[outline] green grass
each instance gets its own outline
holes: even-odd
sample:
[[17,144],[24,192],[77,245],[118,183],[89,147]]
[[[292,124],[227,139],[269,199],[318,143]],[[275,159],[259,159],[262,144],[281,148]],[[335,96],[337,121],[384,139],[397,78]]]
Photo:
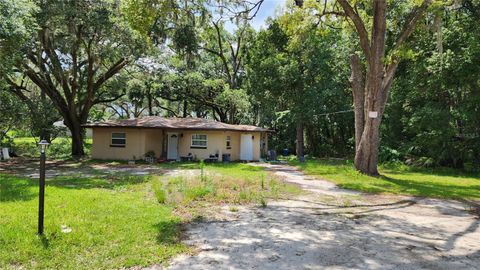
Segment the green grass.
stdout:
[[[36,236],[38,203],[37,198],[38,180],[29,179],[0,174],[0,269],[18,268],[31,269],[108,269],[141,265],[144,266],[164,262],[173,255],[189,250],[179,242],[181,219],[173,215],[170,207],[158,203],[151,192],[151,179],[140,177],[122,177],[111,179],[89,178],[82,179],[74,178],[57,178],[47,181],[45,213],[45,238]],[[60,230],[62,225],[72,229],[71,233],[64,233]]]
[[426,169],[409,167],[404,165],[400,165],[380,166],[379,170],[382,176],[377,178],[364,175],[355,171],[352,164],[341,160],[309,160],[302,164],[296,161],[290,161],[289,163],[297,166],[307,174],[317,176],[335,183],[341,187],[371,193],[384,193],[401,194],[418,196],[455,199],[480,199],[480,175],[446,168]]

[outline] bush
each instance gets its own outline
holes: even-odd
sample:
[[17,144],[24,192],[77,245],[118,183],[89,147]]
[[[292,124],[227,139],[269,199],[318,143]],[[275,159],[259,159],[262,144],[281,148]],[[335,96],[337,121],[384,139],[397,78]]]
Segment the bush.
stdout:
[[213,190],[214,190],[212,186],[197,186],[195,187],[191,187],[185,190],[184,195],[185,200],[188,202],[196,200],[204,197],[209,194],[213,192]]
[[167,197],[167,193],[163,186],[163,185],[160,181],[156,180],[155,179],[152,183],[152,188],[154,192],[156,198],[159,203],[164,204],[166,201]]
[[382,162],[388,163],[391,162],[397,162],[402,160],[403,156],[398,150],[391,148],[387,146],[380,146],[379,153],[379,160]]
[[[51,159],[66,159],[71,157],[71,139],[64,137],[60,137],[55,139],[54,139],[47,149],[47,157]],[[18,156],[27,157],[38,157],[40,153],[39,154],[39,149],[35,138],[29,137],[20,137],[14,139],[14,143],[12,148]],[[92,144],[91,139],[86,139],[84,144],[86,155],[90,155],[91,146]]]
[[259,200],[259,202],[260,206],[264,208],[267,207],[267,202],[266,200],[262,195]]
[[417,158],[411,158],[406,161],[406,164],[411,166],[420,167],[435,167],[436,165],[435,161],[433,158],[427,157],[419,157]]
[[153,158],[157,157],[156,156],[154,151],[151,150],[149,151],[146,153],[145,152],[145,157]]

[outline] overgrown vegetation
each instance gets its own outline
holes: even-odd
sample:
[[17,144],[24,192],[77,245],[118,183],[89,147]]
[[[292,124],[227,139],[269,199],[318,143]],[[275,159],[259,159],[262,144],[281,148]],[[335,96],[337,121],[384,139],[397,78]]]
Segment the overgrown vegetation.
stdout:
[[156,176],[152,184],[158,201],[175,206],[189,206],[195,201],[200,201],[208,203],[235,204],[255,203],[259,205],[266,206],[268,199],[274,199],[285,198],[290,195],[299,193],[300,189],[298,187],[281,182],[278,178],[264,171],[261,167],[257,167],[241,164],[218,164],[205,165],[199,164],[191,164],[189,168],[198,168],[204,172],[199,175],[191,176],[178,176],[174,177],[164,176]]
[[[15,153],[17,155],[24,157],[38,157],[39,153],[38,140],[32,137],[15,137],[9,146]],[[71,158],[71,139],[66,137],[60,137],[53,139],[47,150],[47,154],[48,158],[53,159],[67,159]],[[84,143],[84,147],[87,154],[91,153],[90,152],[92,143],[92,139],[85,139]]]
[[361,174],[355,170],[351,161],[326,159],[314,159],[302,164],[294,160],[288,161],[292,165],[299,166],[299,168],[307,174],[317,176],[320,178],[333,182],[344,188],[356,190],[369,193],[387,193],[442,198],[457,199],[480,199],[480,174],[474,173],[464,172],[449,168],[434,168],[436,169],[406,166],[400,163],[393,163],[380,166],[381,177],[372,177]]

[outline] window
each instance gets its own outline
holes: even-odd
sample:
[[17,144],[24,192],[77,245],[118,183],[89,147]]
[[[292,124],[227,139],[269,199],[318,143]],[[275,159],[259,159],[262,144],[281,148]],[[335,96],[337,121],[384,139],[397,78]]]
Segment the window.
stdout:
[[126,134],[123,132],[113,132],[111,138],[111,147],[125,147],[126,143]]
[[231,149],[231,138],[232,137],[228,136],[226,138],[226,149]]
[[206,149],[207,147],[207,135],[195,134],[193,136],[192,134],[191,148],[195,148]]

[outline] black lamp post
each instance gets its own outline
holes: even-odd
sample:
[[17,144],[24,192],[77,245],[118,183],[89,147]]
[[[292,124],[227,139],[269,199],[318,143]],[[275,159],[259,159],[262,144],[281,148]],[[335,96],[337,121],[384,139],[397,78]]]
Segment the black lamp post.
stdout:
[[40,157],[40,166],[39,187],[39,205],[38,226],[38,235],[43,235],[44,219],[44,206],[45,184],[45,165],[46,157],[45,153],[47,148],[49,144],[46,140],[41,140],[39,143],[40,148],[41,152]]

